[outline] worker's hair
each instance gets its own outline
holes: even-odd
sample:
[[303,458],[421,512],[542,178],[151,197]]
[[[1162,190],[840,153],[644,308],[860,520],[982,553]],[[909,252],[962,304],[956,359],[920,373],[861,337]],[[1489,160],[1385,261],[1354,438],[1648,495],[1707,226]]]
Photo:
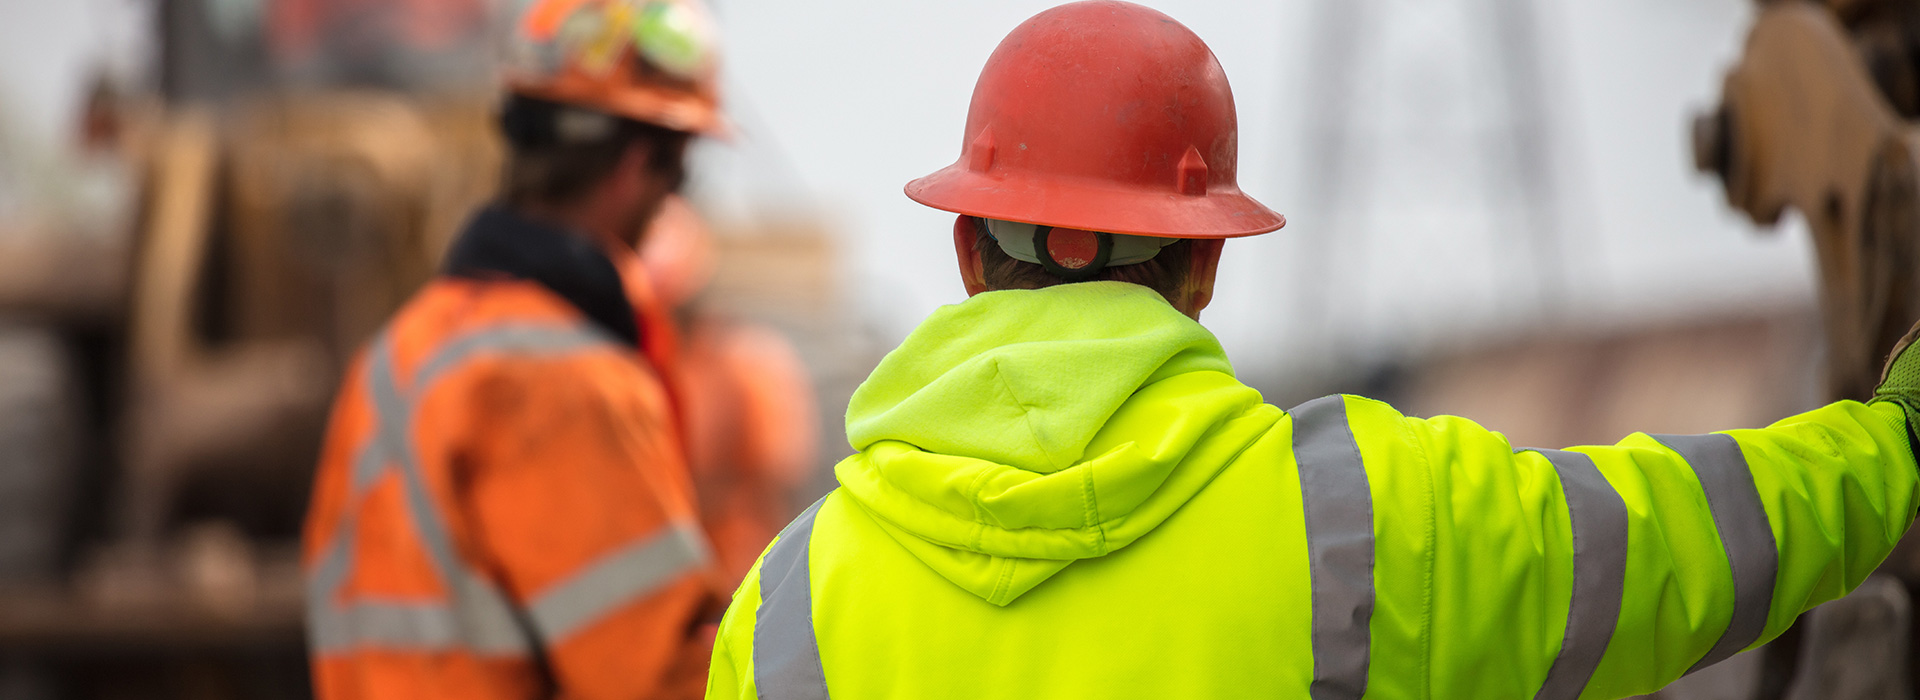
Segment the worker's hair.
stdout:
[[[1107,267],[1091,279],[1127,282],[1144,286],[1156,291],[1171,303],[1175,302],[1180,289],[1187,283],[1191,268],[1191,246],[1189,240],[1181,239],[1165,247],[1153,258],[1137,264]],[[1021,261],[1008,255],[986,231],[983,225],[976,228],[975,250],[980,254],[985,284],[991,290],[1024,289],[1038,289],[1066,283],[1040,265]]]
[[[508,157],[502,185],[502,198],[510,205],[563,205],[577,202],[614,171],[629,147],[639,145],[650,149],[649,169],[672,182],[676,190],[685,173],[683,154],[691,134],[633,120],[591,112],[542,100],[517,96],[509,98],[500,118],[508,146]],[[579,125],[585,123],[588,136],[581,137]]]

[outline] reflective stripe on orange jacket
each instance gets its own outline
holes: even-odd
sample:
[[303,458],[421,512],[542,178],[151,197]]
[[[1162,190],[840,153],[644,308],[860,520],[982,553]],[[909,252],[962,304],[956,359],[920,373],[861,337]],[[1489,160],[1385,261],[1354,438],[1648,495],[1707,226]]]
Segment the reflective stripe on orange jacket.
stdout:
[[355,364],[339,397],[323,453],[306,530],[310,636],[318,696],[324,700],[427,698],[636,698],[700,694],[708,648],[697,642],[699,621],[713,598],[713,580],[665,390],[639,354],[588,320],[566,300],[534,281],[442,278],[416,296]]

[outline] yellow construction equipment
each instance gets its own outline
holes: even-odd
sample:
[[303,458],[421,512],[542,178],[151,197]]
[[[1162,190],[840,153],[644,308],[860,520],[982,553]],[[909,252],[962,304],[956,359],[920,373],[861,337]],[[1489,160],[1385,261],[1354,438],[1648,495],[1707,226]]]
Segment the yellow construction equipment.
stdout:
[[[1774,226],[1789,209],[1800,214],[1811,231],[1820,275],[1819,302],[1825,328],[1827,389],[1831,399],[1868,399],[1888,352],[1920,315],[1920,129],[1920,3],[1914,0],[1763,0],[1739,61],[1725,77],[1721,105],[1693,120],[1694,165],[1722,180],[1728,203],[1762,226]],[[1920,588],[1920,540],[1910,534],[1880,571],[1897,579],[1866,588],[1879,592],[1832,611],[1818,610],[1768,648],[1760,697],[1838,698],[1906,696],[1920,646],[1912,642],[1910,599]]]

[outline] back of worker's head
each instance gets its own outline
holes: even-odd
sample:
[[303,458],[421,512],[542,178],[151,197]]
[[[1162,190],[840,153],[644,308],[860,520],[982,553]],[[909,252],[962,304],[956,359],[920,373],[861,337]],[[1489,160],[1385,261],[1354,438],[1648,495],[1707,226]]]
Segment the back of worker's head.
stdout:
[[508,147],[507,165],[502,183],[502,200],[519,207],[563,207],[580,202],[623,167],[638,171],[630,174],[654,179],[665,192],[677,191],[685,179],[684,156],[691,134],[599,111],[513,94],[502,108],[501,125]]
[[[1111,248],[1107,253],[1108,261],[1096,268],[1087,269],[1099,253],[1100,241],[1093,241],[1093,256],[1073,256],[1071,239],[1064,245],[1049,245],[1049,257],[1067,259],[1041,263],[1037,250],[1030,244],[1003,244],[991,229],[1002,229],[1001,237],[1036,236],[1038,227],[964,216],[958,225],[972,229],[972,248],[979,260],[979,281],[987,291],[1017,289],[1030,290],[1079,281],[1118,281],[1149,287],[1178,307],[1189,293],[1189,284],[1193,281],[1192,244],[1184,239],[1152,239],[1131,247],[1131,256],[1115,260]],[[1049,242],[1085,234],[1060,232],[1048,231]],[[1056,265],[1066,271],[1049,270]]]
[[1184,25],[1150,8],[1116,0],[1089,0],[1049,9],[1021,24],[1001,42],[987,61],[973,92],[960,158],[950,166],[907,184],[906,194],[917,202],[985,223],[985,231],[957,227],[954,240],[969,290],[1036,288],[1061,283],[1112,279],[1151,286],[1178,306],[1182,295],[1204,307],[1223,239],[1269,232],[1283,227],[1285,219],[1241,192],[1237,185],[1237,116],[1224,71],[1208,47]]

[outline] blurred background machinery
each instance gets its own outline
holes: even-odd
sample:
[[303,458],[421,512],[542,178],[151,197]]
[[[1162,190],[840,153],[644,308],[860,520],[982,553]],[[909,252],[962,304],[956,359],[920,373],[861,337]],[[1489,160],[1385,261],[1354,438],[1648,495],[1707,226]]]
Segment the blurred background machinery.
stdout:
[[1864,399],[1871,391],[1886,353],[1920,313],[1920,204],[1916,203],[1918,145],[1912,121],[1920,118],[1920,3],[1902,0],[1765,1],[1749,34],[1743,55],[1726,77],[1720,107],[1694,120],[1694,164],[1722,180],[1728,204],[1764,227],[1774,226],[1789,209],[1801,215],[1812,230],[1821,283],[1820,302],[1827,331],[1829,391],[1833,397]]
[[[1692,130],[1694,166],[1722,181],[1727,203],[1765,229],[1775,226],[1787,210],[1799,214],[1811,230],[1820,283],[1818,297],[1824,333],[1825,400],[1869,398],[1889,351],[1920,315],[1920,131],[1920,3],[1909,0],[1777,0],[1761,3],[1740,58],[1725,77],[1719,106],[1694,119]],[[1913,644],[1912,598],[1920,589],[1920,538],[1910,534],[1877,575],[1851,597],[1808,614],[1766,650],[1757,698],[1912,698],[1912,672],[1920,666],[1920,645]]]
[[[95,202],[118,216],[42,218],[37,231],[9,231],[0,258],[0,307],[13,322],[0,337],[6,368],[22,380],[0,383],[0,424],[12,433],[0,470],[1,526],[0,577],[0,695],[30,697],[302,697],[306,693],[297,544],[309,476],[332,388],[359,343],[433,270],[438,254],[472,207],[490,194],[500,158],[484,96],[456,88],[412,96],[384,88],[377,76],[299,92],[255,84],[265,64],[248,56],[261,37],[217,36],[221,3],[163,2],[158,11],[163,68],[157,96],[123,96],[102,80],[85,109],[79,149],[117,184]],[[26,216],[5,225],[35,226]]]
[[[41,184],[53,180],[1,142],[0,207],[0,671],[0,698],[296,698],[308,696],[297,545],[310,479],[333,390],[360,344],[429,276],[464,219],[494,191],[504,152],[494,133],[490,38],[500,6],[475,0],[409,2],[161,0],[154,10],[158,70],[153,91],[127,91],[103,76],[80,112],[69,191],[50,195]],[[708,465],[740,463],[775,472],[780,489],[763,489],[750,504],[777,528],[792,511],[788,501],[823,491],[814,447],[833,412],[816,405],[807,370],[875,359],[848,346],[847,317],[836,315],[834,249],[820,226],[792,217],[776,228],[731,226],[705,237],[698,281],[681,281],[674,300],[695,341],[720,350],[697,377],[717,399],[703,404]],[[830,376],[819,399],[843,404],[862,366]],[[757,416],[765,441],[730,432],[733,415]],[[734,380],[729,363],[765,366],[764,377]],[[740,320],[772,317],[772,329]]]
[[[1544,330],[1434,353],[1393,373],[1386,386],[1410,413],[1458,413],[1499,428],[1520,444],[1608,443],[1631,431],[1703,431],[1763,423],[1831,400],[1869,398],[1887,353],[1920,315],[1920,133],[1920,5],[1912,0],[1760,0],[1740,55],[1725,76],[1718,104],[1691,123],[1693,165],[1721,181],[1727,203],[1767,233],[1791,214],[1806,222],[1818,275],[1817,314],[1791,306],[1650,323]],[[1673,700],[1844,700],[1913,697],[1912,672],[1920,666],[1910,603],[1920,588],[1920,539],[1910,535],[1893,557],[1853,595],[1810,613],[1777,641],[1686,678],[1651,697]]]

